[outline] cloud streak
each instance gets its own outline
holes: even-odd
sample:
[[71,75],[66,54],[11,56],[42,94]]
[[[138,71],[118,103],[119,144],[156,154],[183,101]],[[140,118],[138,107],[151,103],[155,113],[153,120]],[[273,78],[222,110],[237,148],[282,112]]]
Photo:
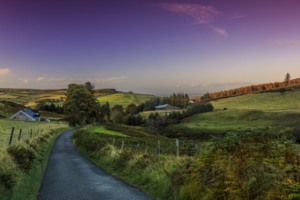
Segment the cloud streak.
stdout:
[[218,34],[222,36],[228,36],[228,34],[225,29],[213,26],[214,25],[208,24],[209,27]]
[[11,70],[8,68],[2,68],[4,69],[0,69],[0,75],[6,75],[11,74]]
[[[225,29],[221,28],[211,25],[212,22],[214,22],[216,18],[222,15],[222,13],[213,7],[211,6],[204,6],[196,4],[173,3],[172,3],[162,3],[158,4],[158,8],[159,7],[166,10],[176,13],[187,18],[189,18],[193,19],[192,25],[203,24],[208,24],[211,29],[219,35],[222,36],[228,36],[228,34]],[[228,19],[235,19],[240,18],[245,16],[236,16]]]
[[157,5],[159,7],[166,10],[182,15],[189,18],[191,18],[195,21],[191,24],[207,24],[213,22],[216,16],[219,16],[221,13],[213,7],[211,6],[204,6],[196,4],[192,4],[166,3],[161,3]]
[[24,83],[25,84],[29,82],[29,80],[27,79],[17,79],[20,81]]

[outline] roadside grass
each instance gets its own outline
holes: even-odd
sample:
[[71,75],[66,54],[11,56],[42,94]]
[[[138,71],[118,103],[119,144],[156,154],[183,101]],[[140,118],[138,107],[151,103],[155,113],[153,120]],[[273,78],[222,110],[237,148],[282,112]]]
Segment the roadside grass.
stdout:
[[[55,130],[51,130],[44,132],[38,136],[30,140],[29,144],[35,144],[35,148],[34,150],[36,157],[31,164],[30,163],[31,168],[28,172],[20,171],[16,174],[16,182],[11,190],[3,187],[1,179],[0,182],[0,199],[7,200],[11,199],[12,200],[21,200],[36,199],[37,195],[43,179],[44,172],[46,168],[50,152],[53,145],[57,137],[62,133],[73,128],[65,127],[63,128],[56,128]],[[6,147],[1,147],[0,152],[1,153],[0,158],[8,158],[12,159],[14,157],[6,152]],[[14,167],[13,163],[8,166],[3,166],[5,163],[0,162],[0,168],[6,168],[6,171]],[[21,145],[29,149],[33,150],[30,146],[26,147],[26,143],[20,142],[16,145]],[[43,138],[43,140],[40,139]]]
[[30,133],[30,132],[32,128],[32,133],[36,133],[39,130],[47,130],[56,128],[60,127],[64,127],[68,126],[67,124],[60,122],[38,122],[24,121],[16,120],[4,119],[0,119],[0,140],[1,146],[4,145],[4,146],[8,145],[9,140],[11,133],[12,127],[14,127],[13,143],[15,143],[17,138],[19,134],[20,129],[22,129],[22,135],[24,140],[26,136],[26,131],[27,133],[27,138]]
[[138,103],[134,97],[135,95],[139,102],[140,103],[142,103],[148,99],[153,98],[156,96],[148,95],[138,94],[132,93],[134,94],[126,93],[115,93],[117,94],[113,94],[101,96],[97,97],[97,99],[102,105],[106,103],[107,102],[109,102],[111,108],[115,105],[122,105],[124,109],[125,108],[130,104],[132,103],[134,104],[138,104]]
[[[191,157],[175,157],[176,148],[174,139],[166,138],[151,130],[143,127],[136,127],[121,125],[109,125],[105,127],[101,127],[93,125],[89,125],[83,130],[75,131],[72,137],[74,143],[78,150],[108,172],[121,179],[139,188],[160,199],[177,199],[178,197],[179,190],[176,191],[172,185],[166,172],[171,173],[179,170],[181,165]],[[180,146],[180,153],[187,155],[188,147],[194,147],[194,144],[188,143],[188,141],[181,141]],[[114,135],[105,133],[104,129],[109,130],[114,130],[120,134],[130,136],[126,138],[115,134]],[[158,157],[158,139],[160,141],[161,153]],[[96,144],[96,151],[87,151],[87,149],[93,148]],[[124,148],[121,152],[121,144],[124,140]],[[87,135],[92,138],[90,141],[83,135]],[[191,153],[192,154],[196,153],[193,149]],[[99,129],[104,131],[98,133]],[[80,133],[86,133],[81,136]],[[106,146],[102,146],[105,142]],[[139,145],[137,149],[137,144]]]
[[[233,131],[226,137],[216,137],[207,149],[201,149],[197,156],[193,155],[187,155],[176,157],[167,151],[157,156],[157,152],[151,151],[146,152],[137,150],[134,146],[128,147],[121,150],[119,146],[111,144],[103,135],[95,134],[91,134],[86,130],[79,130],[75,132],[72,137],[74,143],[78,150],[108,172],[127,182],[136,186],[162,200],[174,199],[181,200],[216,199],[220,200],[227,199],[298,199],[300,196],[298,192],[299,182],[299,146],[295,144],[291,138],[286,138],[286,133],[275,133],[270,129],[265,128],[258,131],[248,130],[238,131]],[[131,137],[125,139],[125,144],[133,138]],[[149,137],[144,139],[149,142]]]
[[250,94],[241,96],[233,97],[212,101],[211,102],[215,109],[222,109],[224,108],[238,110],[257,110],[274,112],[275,111],[300,111],[300,91],[294,91],[292,92],[287,92],[282,94],[277,92],[271,93]]

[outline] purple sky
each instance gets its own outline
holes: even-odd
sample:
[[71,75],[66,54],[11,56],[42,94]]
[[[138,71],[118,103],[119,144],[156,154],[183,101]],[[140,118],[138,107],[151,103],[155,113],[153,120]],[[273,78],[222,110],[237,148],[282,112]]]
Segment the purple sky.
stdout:
[[0,0],[0,87],[29,88],[66,88],[69,83],[83,83],[88,80],[95,84],[97,88],[114,88],[118,90],[144,93],[161,94],[177,92],[198,93],[211,92],[253,84],[282,81],[286,73],[290,73],[292,78],[300,78],[300,0],[271,0],[267,1],[255,0],[248,1],[234,0],[205,1],[197,0],[116,0],[98,1],[26,0]]

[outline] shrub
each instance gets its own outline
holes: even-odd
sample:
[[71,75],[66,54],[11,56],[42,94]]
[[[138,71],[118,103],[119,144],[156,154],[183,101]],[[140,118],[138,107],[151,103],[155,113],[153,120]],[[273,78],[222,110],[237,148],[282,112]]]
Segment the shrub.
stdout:
[[13,156],[14,161],[18,166],[19,168],[25,172],[29,171],[31,169],[31,165],[32,161],[36,158],[36,154],[35,154],[34,150],[31,149],[24,146],[20,144],[16,145],[7,147],[7,152]]
[[17,166],[13,161],[13,159],[6,151],[0,150],[0,164],[1,162],[0,169],[0,195],[4,189],[12,189],[16,182],[20,174],[20,171]]
[[105,145],[105,140],[99,137],[98,138],[96,134],[90,134],[88,131],[84,130],[78,130],[80,131],[76,131],[73,138],[77,140],[75,140],[75,145],[82,148],[86,151],[88,152],[92,152],[97,150],[101,150]]
[[298,143],[299,145],[300,141],[300,124],[298,123],[296,123],[292,132],[293,136],[295,137],[296,143]]
[[185,176],[184,185],[181,190],[181,196],[185,199],[280,199],[288,199],[288,196],[295,196],[299,197],[297,184],[300,179],[299,155],[291,142],[283,140],[283,135],[273,133],[267,129],[260,131],[246,130],[241,130],[229,133],[224,137],[214,137],[213,142],[211,146],[212,150],[204,152],[198,159],[186,164],[181,169],[181,173]]
[[285,88],[281,88],[280,87],[279,92],[283,94],[284,92],[285,94],[286,90]]
[[113,123],[119,124],[123,122],[123,114],[121,112],[117,112],[114,116],[113,121]]

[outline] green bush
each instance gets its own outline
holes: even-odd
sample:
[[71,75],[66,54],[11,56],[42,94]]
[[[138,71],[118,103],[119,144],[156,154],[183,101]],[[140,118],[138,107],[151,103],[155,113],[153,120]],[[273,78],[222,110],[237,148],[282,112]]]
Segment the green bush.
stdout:
[[36,155],[34,150],[26,147],[20,144],[16,144],[18,145],[10,146],[7,148],[7,152],[13,156],[14,161],[18,166],[19,168],[25,172],[29,171],[31,169],[31,165],[32,161],[36,158]]
[[274,133],[266,129],[261,131],[243,130],[228,133],[225,137],[214,137],[210,151],[203,152],[197,160],[189,161],[181,169],[181,173],[184,177],[184,182],[181,189],[181,198],[186,199],[226,199],[230,200],[241,199],[245,199],[249,200],[254,199],[290,199],[289,196],[299,197],[298,185],[300,181],[300,167],[298,149],[296,149],[292,142],[284,139],[283,135]]
[[73,134],[72,139],[76,139],[75,141],[75,145],[82,148],[86,151],[88,152],[92,152],[96,150],[99,150],[105,146],[105,140],[99,137],[98,137],[94,134],[92,134],[85,130],[78,130]]
[[0,150],[0,190],[0,194],[6,189],[12,189],[16,182],[20,174],[20,171],[17,166],[13,161],[13,159],[6,151],[2,150]]

